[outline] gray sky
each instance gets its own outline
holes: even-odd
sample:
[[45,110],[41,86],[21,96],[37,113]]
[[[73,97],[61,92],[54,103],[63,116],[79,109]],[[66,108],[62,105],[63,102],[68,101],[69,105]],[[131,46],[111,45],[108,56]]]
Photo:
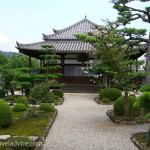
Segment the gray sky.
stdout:
[[[16,41],[20,43],[29,43],[42,41],[42,33],[49,34],[53,33],[52,28],[57,29],[61,29],[69,26],[83,19],[86,15],[88,19],[99,25],[102,24],[101,18],[102,19],[116,20],[117,13],[116,10],[112,8],[113,4],[109,3],[110,0],[5,0],[1,0],[0,5],[0,50],[7,51],[14,51],[19,52],[15,47],[16,45]],[[137,21],[130,26],[140,28],[144,28],[148,29],[148,24]],[[139,2],[134,2],[136,3],[130,4],[143,9],[146,6],[150,5],[150,2],[143,3]]]

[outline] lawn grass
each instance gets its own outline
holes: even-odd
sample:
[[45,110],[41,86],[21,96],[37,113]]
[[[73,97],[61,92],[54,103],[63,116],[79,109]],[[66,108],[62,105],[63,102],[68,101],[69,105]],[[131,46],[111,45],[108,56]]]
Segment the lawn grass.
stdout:
[[[10,128],[0,129],[0,135],[4,135],[19,136],[39,136],[43,135],[43,132],[47,125],[47,124],[53,116],[54,114],[55,113],[51,113],[47,116],[35,117],[33,117],[23,119],[13,120],[12,126],[8,127]],[[14,113],[14,116],[21,116],[21,113]]]
[[25,112],[13,112],[12,115],[13,113],[13,118],[19,118],[23,117]]

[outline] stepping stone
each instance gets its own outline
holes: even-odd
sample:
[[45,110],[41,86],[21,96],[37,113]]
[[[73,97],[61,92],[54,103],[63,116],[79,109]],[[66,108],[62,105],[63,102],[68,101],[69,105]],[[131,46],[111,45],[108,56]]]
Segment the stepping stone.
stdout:
[[5,141],[7,140],[12,136],[8,135],[0,135],[0,140]]
[[34,141],[37,141],[39,137],[37,136],[29,136],[29,140],[30,139]]

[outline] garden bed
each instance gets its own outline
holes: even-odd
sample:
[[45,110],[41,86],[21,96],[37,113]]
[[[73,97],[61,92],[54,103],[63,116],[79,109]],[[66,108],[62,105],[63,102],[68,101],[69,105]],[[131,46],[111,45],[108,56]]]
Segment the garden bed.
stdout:
[[146,132],[139,132],[141,133],[137,133],[133,135],[132,134],[131,140],[135,145],[137,147],[141,150],[150,150],[150,146],[147,145],[147,143],[148,133]]
[[[50,128],[51,128],[54,121],[57,115],[57,109],[56,111],[52,113],[52,112],[44,116],[36,117],[29,117],[22,119],[22,117],[23,113],[14,113],[13,116],[17,116],[21,118],[19,119],[13,119],[13,125],[8,128],[1,128],[0,131],[0,135],[10,135],[11,137],[16,136],[37,136],[39,137],[37,141],[35,142],[40,142],[41,144],[36,147],[36,150],[40,150],[42,147],[45,139],[48,134]],[[0,149],[1,150],[1,146]]]
[[99,99],[99,97],[95,97],[94,100],[97,104],[106,105],[114,105],[112,104],[115,102],[111,101],[107,103],[102,103]]
[[115,116],[114,112],[112,111],[114,110],[108,110],[106,113],[110,120],[115,123],[119,124],[132,125],[142,124],[146,123],[150,123],[150,119],[140,118],[132,119],[134,118],[128,118]]

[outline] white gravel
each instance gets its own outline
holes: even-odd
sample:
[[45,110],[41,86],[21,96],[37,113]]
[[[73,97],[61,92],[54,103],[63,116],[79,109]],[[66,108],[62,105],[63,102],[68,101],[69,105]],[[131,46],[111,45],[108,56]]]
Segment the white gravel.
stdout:
[[58,111],[58,115],[47,137],[44,145],[43,150],[138,150],[130,140],[131,135],[134,133],[146,131],[150,125],[150,124],[140,125],[135,126],[133,125],[120,125],[112,123],[106,115],[106,110],[112,109],[112,105],[99,105],[95,103],[93,99],[96,95],[95,94],[65,93],[65,100],[63,105],[57,107]]

